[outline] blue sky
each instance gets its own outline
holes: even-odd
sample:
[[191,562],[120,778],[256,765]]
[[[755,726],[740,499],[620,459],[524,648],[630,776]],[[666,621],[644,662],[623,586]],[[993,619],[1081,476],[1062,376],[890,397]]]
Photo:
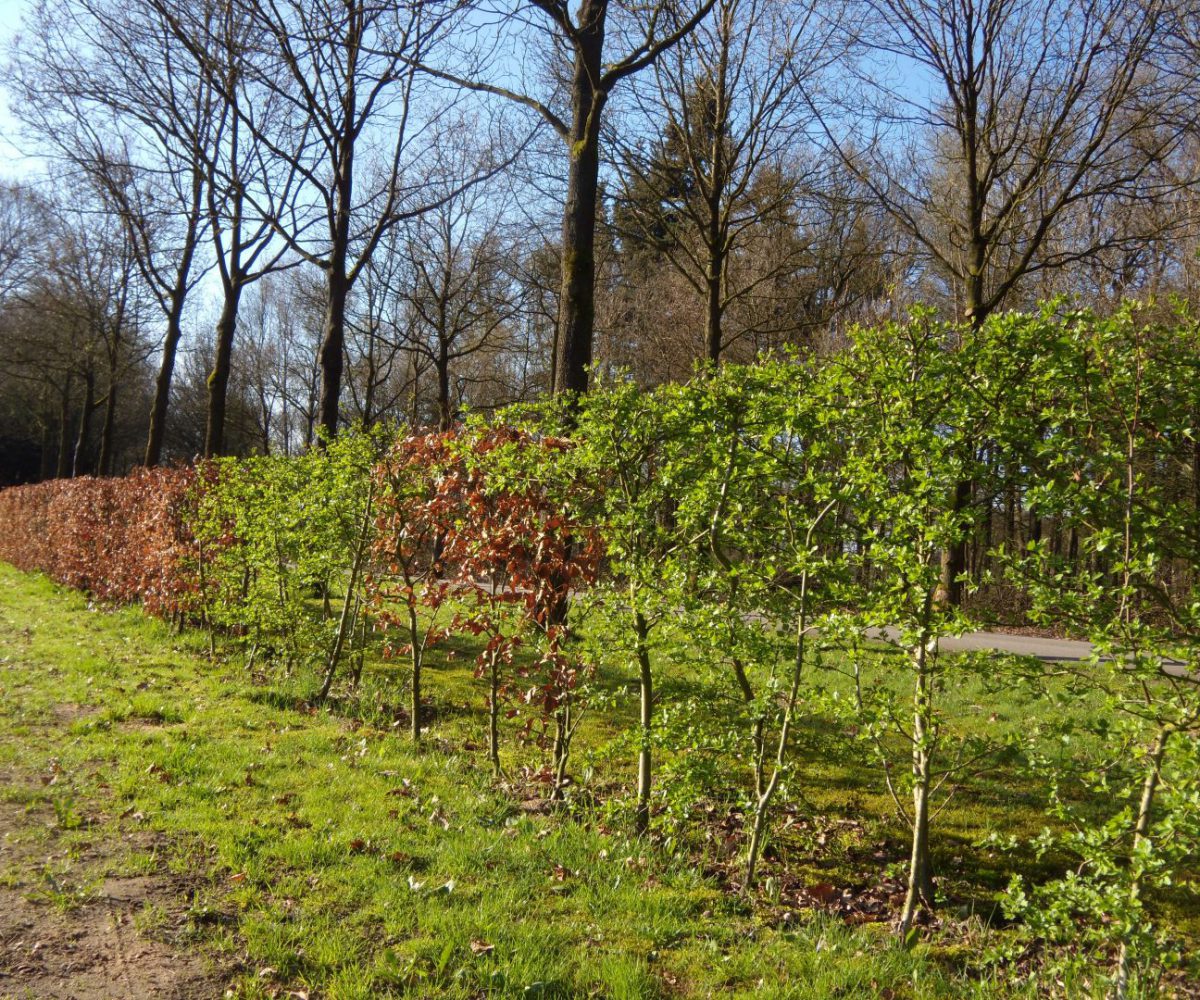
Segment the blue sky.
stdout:
[[[7,95],[0,91],[0,177],[16,177],[28,171],[29,163],[21,154],[16,144],[18,126],[9,113],[7,106]],[[0,0],[0,58],[6,60],[9,42],[20,26],[22,17],[31,0]]]

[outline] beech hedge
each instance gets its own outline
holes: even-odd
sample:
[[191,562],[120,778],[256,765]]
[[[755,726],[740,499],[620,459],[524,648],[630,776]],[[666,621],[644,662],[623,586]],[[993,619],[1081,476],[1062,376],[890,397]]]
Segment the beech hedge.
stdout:
[[9,488],[0,493],[0,558],[22,570],[42,572],[60,584],[87,592],[99,600],[114,603],[141,603],[149,613],[162,616],[179,615],[195,607],[198,588],[191,522],[197,487],[204,479],[196,468],[138,469],[124,478],[83,477]]

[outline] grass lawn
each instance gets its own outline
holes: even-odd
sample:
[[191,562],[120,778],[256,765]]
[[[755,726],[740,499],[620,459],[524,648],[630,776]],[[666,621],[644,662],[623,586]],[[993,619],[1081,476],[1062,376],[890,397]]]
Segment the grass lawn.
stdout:
[[[756,892],[748,899],[729,889],[742,847],[739,806],[711,792],[748,781],[711,744],[720,734],[689,730],[687,753],[662,754],[656,837],[641,842],[628,835],[632,745],[621,735],[634,708],[616,655],[600,677],[613,708],[588,715],[572,763],[577,782],[569,807],[552,812],[528,779],[542,754],[509,738],[508,786],[496,786],[486,762],[482,686],[471,677],[472,651],[451,644],[436,652],[425,680],[432,716],[427,746],[414,752],[392,706],[403,704],[402,667],[371,658],[361,688],[319,711],[307,707],[314,676],[248,675],[237,652],[209,660],[206,636],[178,634],[135,609],[96,610],[83,597],[0,565],[0,767],[5,849],[0,855],[0,886],[47,919],[68,921],[94,904],[107,880],[143,878],[150,888],[131,905],[130,934],[154,948],[204,960],[203,976],[178,995],[258,997],[925,997],[1018,996],[1003,968],[983,967],[978,958],[1005,931],[988,925],[996,892],[1028,857],[999,854],[978,842],[989,827],[1025,839],[1043,826],[1041,790],[1014,757],[972,777],[935,823],[934,840],[948,906],[914,949],[897,946],[887,919],[907,848],[868,748],[851,729],[822,715],[809,717],[796,737],[798,762]],[[1028,730],[1034,714],[1056,712],[1017,686],[1000,697],[984,669],[946,696],[993,735]],[[737,707],[703,670],[684,669],[687,645],[674,639],[660,650],[664,707],[692,698]],[[0,955],[0,996],[55,995],[24,984],[14,938]],[[1191,899],[1170,913],[1182,932],[1196,935],[1197,916]]]

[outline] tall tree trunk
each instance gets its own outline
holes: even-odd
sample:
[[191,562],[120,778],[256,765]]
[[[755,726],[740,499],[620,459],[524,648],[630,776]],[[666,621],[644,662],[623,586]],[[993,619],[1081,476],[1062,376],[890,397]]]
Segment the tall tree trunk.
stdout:
[[[982,526],[982,535],[978,562],[980,576],[984,574],[990,565],[991,561],[991,554],[994,548],[996,503],[997,497],[993,494],[987,498],[985,511],[983,515]],[[995,481],[995,469],[989,475],[993,482]]]
[[[967,535],[964,529],[958,529],[958,536],[947,545],[942,554],[939,599],[949,606],[958,607],[962,604],[963,588],[961,578],[967,568]],[[956,484],[951,501],[951,508],[954,514],[958,515],[967,510],[971,500],[972,484],[970,480],[962,480]]]
[[225,433],[228,385],[230,376],[232,352],[236,331],[242,284],[234,280],[228,284],[225,290],[225,297],[216,330],[216,348],[213,369],[208,378],[208,410],[204,454],[205,459],[219,456],[225,452]]
[[377,333],[375,320],[371,319],[368,326],[368,344],[366,378],[362,406],[362,421],[363,427],[369,429],[374,421],[374,401],[376,388],[377,368],[376,351]]
[[412,376],[410,394],[408,404],[408,413],[409,427],[414,430],[418,427],[420,416],[420,388],[421,374],[418,355],[413,350],[410,354],[412,362]]
[[706,318],[706,358],[714,368],[718,365],[723,347],[722,322],[723,277],[728,244],[726,228],[723,224],[722,203],[727,182],[726,139],[729,129],[728,67],[732,37],[732,21],[727,15],[719,19],[720,52],[715,80],[711,146],[709,152],[711,174],[709,189],[706,196],[706,231],[707,269],[705,278]]
[[186,228],[173,283],[167,295],[166,329],[159,369],[156,380],[143,465],[149,468],[155,467],[161,462],[171,390],[178,346],[182,335],[182,317],[186,298],[190,290],[191,269],[199,240],[206,172],[198,158],[191,174],[192,185]]
[[[339,142],[339,159],[335,181],[335,212],[327,274],[327,300],[319,359],[321,375],[319,423],[330,440],[337,435],[339,421],[339,407],[344,361],[345,319],[347,302],[351,284],[347,268],[349,256],[350,218],[353,194],[353,167],[354,135],[346,131]],[[347,110],[346,121],[352,120],[355,97],[354,87],[349,87],[345,99]]]
[[439,337],[439,348],[437,362],[438,405],[439,431],[446,431],[451,427],[453,415],[450,398],[448,349],[444,339]]
[[606,8],[603,0],[584,0],[575,37],[575,62],[571,88],[572,121],[569,137],[569,172],[562,230],[562,281],[560,295],[554,393],[587,392],[588,370],[593,358],[595,271],[595,234],[599,184],[599,143],[600,121],[607,95],[595,91],[595,81],[601,80]]
[[167,326],[160,365],[155,384],[155,392],[151,412],[147,444],[144,457],[145,467],[153,468],[161,462],[173,375],[178,346],[182,335],[182,314],[187,285],[177,284],[172,294],[172,303],[167,318]]
[[95,407],[94,395],[95,387],[95,375],[89,370],[85,375],[85,394],[80,417],[79,429],[73,455],[71,475],[76,478],[84,473],[85,453],[90,435],[91,419],[92,413]]
[[722,254],[710,250],[708,274],[706,278],[706,322],[705,335],[707,359],[714,368],[719,363],[723,345],[722,338],[721,278],[720,273]]
[[59,428],[57,459],[55,470],[55,478],[66,478],[70,472],[72,455],[71,446],[71,400],[72,374],[68,371],[64,377],[60,398],[59,418],[58,422]]
[[327,283],[327,299],[322,339],[319,354],[321,378],[318,424],[329,439],[336,436],[339,419],[339,404],[344,363],[344,335],[346,307],[348,296],[348,283],[343,269],[335,267],[329,271]]
[[[978,332],[987,318],[988,309],[984,302],[987,243],[982,234],[984,201],[978,176],[977,151],[974,135],[974,106],[967,112],[968,146],[967,172],[969,225],[971,236],[965,284],[965,317],[972,331]],[[956,538],[949,543],[942,555],[940,600],[949,606],[958,607],[962,604],[963,588],[958,578],[966,571],[968,537],[965,530],[959,529]],[[953,513],[957,515],[968,509],[971,499],[972,481],[965,480],[957,483],[951,501]]]
[[53,437],[52,430],[54,421],[52,412],[48,411],[43,415],[38,480],[43,481],[51,478],[53,470],[52,460],[53,448]]
[[113,454],[113,438],[115,426],[115,418],[117,394],[117,383],[115,371],[110,371],[108,390],[105,402],[105,410],[101,434],[99,455],[97,461],[98,474],[105,476],[112,474]]
[[125,322],[133,265],[130,261],[122,281],[122,288],[117,300],[118,305],[110,325],[111,335],[106,338],[107,382],[107,391],[102,401],[105,407],[95,468],[98,475],[105,476],[111,472],[117,391],[117,374],[120,363]]

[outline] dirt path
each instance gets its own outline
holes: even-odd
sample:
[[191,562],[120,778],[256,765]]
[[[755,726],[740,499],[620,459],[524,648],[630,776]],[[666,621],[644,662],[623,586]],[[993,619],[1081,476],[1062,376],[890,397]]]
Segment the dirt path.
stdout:
[[[158,862],[149,863],[146,874],[123,874],[131,855],[154,858],[153,835],[140,831],[122,833],[104,832],[64,835],[58,817],[45,805],[28,806],[0,799],[0,999],[51,998],[58,1000],[112,1000],[147,997],[205,1000],[224,996],[224,976],[195,943],[195,914],[191,913],[189,885]],[[20,775],[0,774],[0,784],[17,791]]]

